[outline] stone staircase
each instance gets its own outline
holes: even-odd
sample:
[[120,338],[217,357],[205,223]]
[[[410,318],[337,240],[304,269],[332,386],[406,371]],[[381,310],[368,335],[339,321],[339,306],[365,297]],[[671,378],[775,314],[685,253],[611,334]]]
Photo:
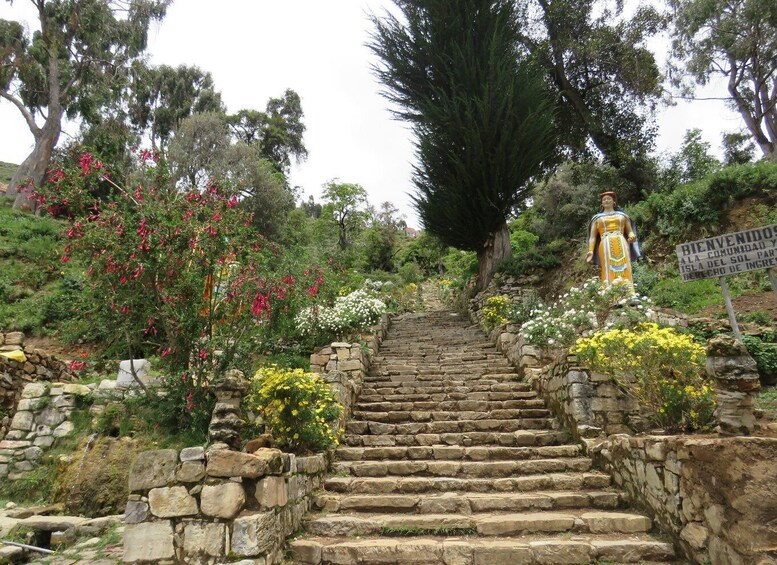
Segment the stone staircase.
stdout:
[[650,518],[626,508],[621,494],[612,487],[611,477],[593,469],[591,461],[570,439],[537,396],[478,329],[450,311],[439,310],[396,317],[376,358],[346,432],[345,445],[338,449],[333,472],[315,502],[319,511],[306,518],[303,536],[290,543],[294,564],[371,564],[384,563],[517,565],[523,564],[675,562],[673,545],[654,537]]

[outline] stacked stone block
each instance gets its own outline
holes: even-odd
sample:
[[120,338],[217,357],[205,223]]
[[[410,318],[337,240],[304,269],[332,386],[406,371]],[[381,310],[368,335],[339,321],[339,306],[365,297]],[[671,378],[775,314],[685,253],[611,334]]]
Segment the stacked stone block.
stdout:
[[635,437],[616,435],[590,443],[589,450],[596,465],[612,475],[615,483],[626,491],[629,498],[650,511],[663,530],[672,534],[682,548],[685,555],[695,563],[730,564],[773,564],[777,545],[777,529],[773,517],[776,503],[777,468],[773,465],[777,454],[777,438],[701,438],[689,436],[657,436]]
[[317,348],[310,358],[311,372],[320,373],[337,395],[343,410],[339,424],[340,430],[344,428],[352,413],[353,408],[361,392],[365,377],[368,373],[373,356],[378,352],[381,341],[384,339],[390,324],[390,319],[389,315],[383,315],[378,323],[369,332],[362,334],[360,342],[334,342],[329,345]]
[[75,380],[75,376],[69,371],[65,362],[39,349],[24,346],[24,335],[20,332],[0,332],[0,352],[23,351],[27,359],[24,363],[16,361],[0,355],[0,438],[4,437],[7,432],[24,388],[28,383],[41,381],[56,382],[70,382]]
[[14,480],[22,478],[24,474],[32,470],[47,448],[51,446],[57,438],[69,435],[73,430],[73,424],[68,420],[77,403],[79,398],[90,394],[91,390],[87,386],[71,383],[30,383],[24,387],[18,406],[5,437],[0,443],[0,480]]
[[181,451],[167,450],[148,451],[141,454],[131,469],[129,482],[130,494],[125,514],[125,563],[180,563],[217,564],[241,557],[256,565],[270,565],[282,561],[281,551],[287,537],[299,527],[304,513],[310,508],[312,492],[320,488],[330,461],[328,454],[300,457],[273,449],[262,448],[251,454],[232,451],[215,445],[207,451],[201,447],[186,448]]

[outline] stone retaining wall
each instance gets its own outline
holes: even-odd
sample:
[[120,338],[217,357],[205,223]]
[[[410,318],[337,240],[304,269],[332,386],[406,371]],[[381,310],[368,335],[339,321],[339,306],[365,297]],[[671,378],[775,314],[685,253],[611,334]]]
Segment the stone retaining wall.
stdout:
[[346,342],[336,342],[316,349],[310,358],[311,372],[320,373],[335,391],[343,408],[339,424],[341,429],[345,428],[345,423],[350,419],[354,405],[361,391],[364,379],[369,370],[372,357],[378,352],[380,344],[385,336],[390,324],[391,317],[385,313],[378,323],[367,332],[361,335],[361,341],[352,343]]
[[41,350],[24,346],[24,335],[20,332],[0,332],[0,352],[17,351],[23,351],[27,359],[24,363],[16,361],[0,355],[0,439],[4,438],[16,411],[16,407],[21,399],[22,391],[27,384],[40,381],[57,382],[70,382],[76,380],[75,374],[69,371],[65,362]]
[[524,377],[543,398],[556,417],[578,438],[605,433],[632,433],[646,429],[646,420],[635,400],[624,393],[611,376],[600,374],[578,365],[576,357],[559,350],[542,349],[525,342],[518,326],[509,324],[495,329],[490,336],[497,346],[514,365],[521,368]]
[[311,506],[311,493],[322,486],[325,474],[331,463],[331,453],[300,457],[273,449],[262,448],[251,454],[222,449],[191,447],[181,451],[167,450],[148,451],[141,454],[131,469],[129,482],[130,494],[125,514],[125,563],[180,563],[217,564],[243,557],[255,565],[270,565],[281,562],[285,538],[299,528],[303,515]]
[[589,441],[589,451],[597,467],[611,473],[616,484],[627,492],[629,498],[652,514],[664,532],[672,533],[686,556],[695,563],[750,565],[777,563],[777,438],[728,438],[681,436],[652,436],[634,437],[616,435],[609,438]]
[[21,392],[19,402],[4,439],[0,440],[0,480],[18,480],[34,469],[35,465],[58,438],[67,437],[73,432],[74,428],[71,418],[73,411],[78,408],[88,409],[92,417],[98,417],[110,403],[122,403],[128,396],[139,393],[139,389],[132,387],[122,387],[117,385],[116,381],[105,379],[98,385],[85,385],[63,382],[37,382],[27,384]]
[[10,424],[10,429],[0,444],[0,480],[17,480],[33,469],[35,464],[42,456],[45,450],[52,446],[57,438],[69,435],[75,429],[69,419],[72,412],[76,407],[79,399],[91,394],[91,390],[87,386],[71,383],[38,383],[27,384],[23,389],[17,410]]

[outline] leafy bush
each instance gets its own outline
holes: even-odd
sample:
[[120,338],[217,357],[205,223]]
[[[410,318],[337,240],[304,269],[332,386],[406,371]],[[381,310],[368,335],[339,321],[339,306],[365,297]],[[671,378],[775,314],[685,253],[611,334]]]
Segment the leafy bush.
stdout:
[[505,296],[500,295],[490,297],[486,299],[484,307],[482,311],[483,317],[483,324],[488,333],[496,327],[508,322],[506,315],[510,304],[509,298]]
[[[668,307],[687,314],[695,314],[706,306],[723,304],[723,297],[717,279],[704,279],[695,281],[683,282],[679,276],[670,276],[655,283],[650,294],[657,306]],[[736,277],[730,279],[730,289],[733,298],[743,293],[736,283]]]
[[339,441],[335,429],[335,424],[340,416],[342,409],[333,390],[319,375],[298,369],[288,370],[280,369],[276,366],[266,366],[259,369],[253,378],[249,401],[263,419],[266,429],[272,436],[276,445],[290,449],[296,452],[321,451],[332,445],[337,445]]
[[679,185],[669,192],[657,192],[652,194],[644,201],[628,209],[632,219],[641,224],[653,225],[659,233],[669,238],[672,244],[688,237],[705,236],[720,232],[723,226],[722,219],[727,209],[732,203],[748,196],[769,196],[774,197],[777,192],[777,163],[764,161],[756,163],[751,163],[728,166],[699,180]]
[[298,331],[303,335],[325,335],[332,334],[339,338],[365,330],[378,322],[380,318],[387,310],[386,304],[378,298],[378,291],[373,287],[366,287],[352,292],[346,296],[336,298],[333,306],[316,305],[303,309],[295,318]]
[[680,333],[672,328],[660,328],[656,323],[645,323],[632,330],[612,330],[597,333],[590,337],[578,339],[573,350],[581,361],[590,368],[613,376],[621,387],[649,411],[652,422],[670,432],[708,429],[712,425],[715,407],[715,396],[712,388],[703,375],[706,356],[704,348],[689,335]]
[[762,383],[766,385],[777,384],[777,344],[765,342],[757,337],[749,335],[743,335],[743,341],[748,351],[756,362],[759,375]]
[[424,271],[417,263],[409,262],[399,267],[398,274],[401,280],[406,284],[414,283],[417,284],[423,281],[424,277]]
[[584,332],[604,327],[615,308],[629,306],[620,317],[624,323],[632,324],[644,322],[650,313],[650,302],[646,298],[632,295],[629,285],[617,285],[605,286],[597,279],[592,279],[580,287],[574,287],[549,306],[540,305],[530,313],[531,318],[523,324],[521,331],[528,343],[543,347],[568,347]]

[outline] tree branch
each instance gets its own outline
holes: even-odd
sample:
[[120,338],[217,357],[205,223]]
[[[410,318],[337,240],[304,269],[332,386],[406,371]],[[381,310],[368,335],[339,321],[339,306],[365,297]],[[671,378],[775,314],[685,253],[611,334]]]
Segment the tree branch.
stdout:
[[9,93],[5,91],[0,91],[0,97],[7,99],[17,107],[22,114],[33,136],[37,138],[40,134],[41,128],[34,122],[34,117],[28,108],[26,108],[22,101]]

